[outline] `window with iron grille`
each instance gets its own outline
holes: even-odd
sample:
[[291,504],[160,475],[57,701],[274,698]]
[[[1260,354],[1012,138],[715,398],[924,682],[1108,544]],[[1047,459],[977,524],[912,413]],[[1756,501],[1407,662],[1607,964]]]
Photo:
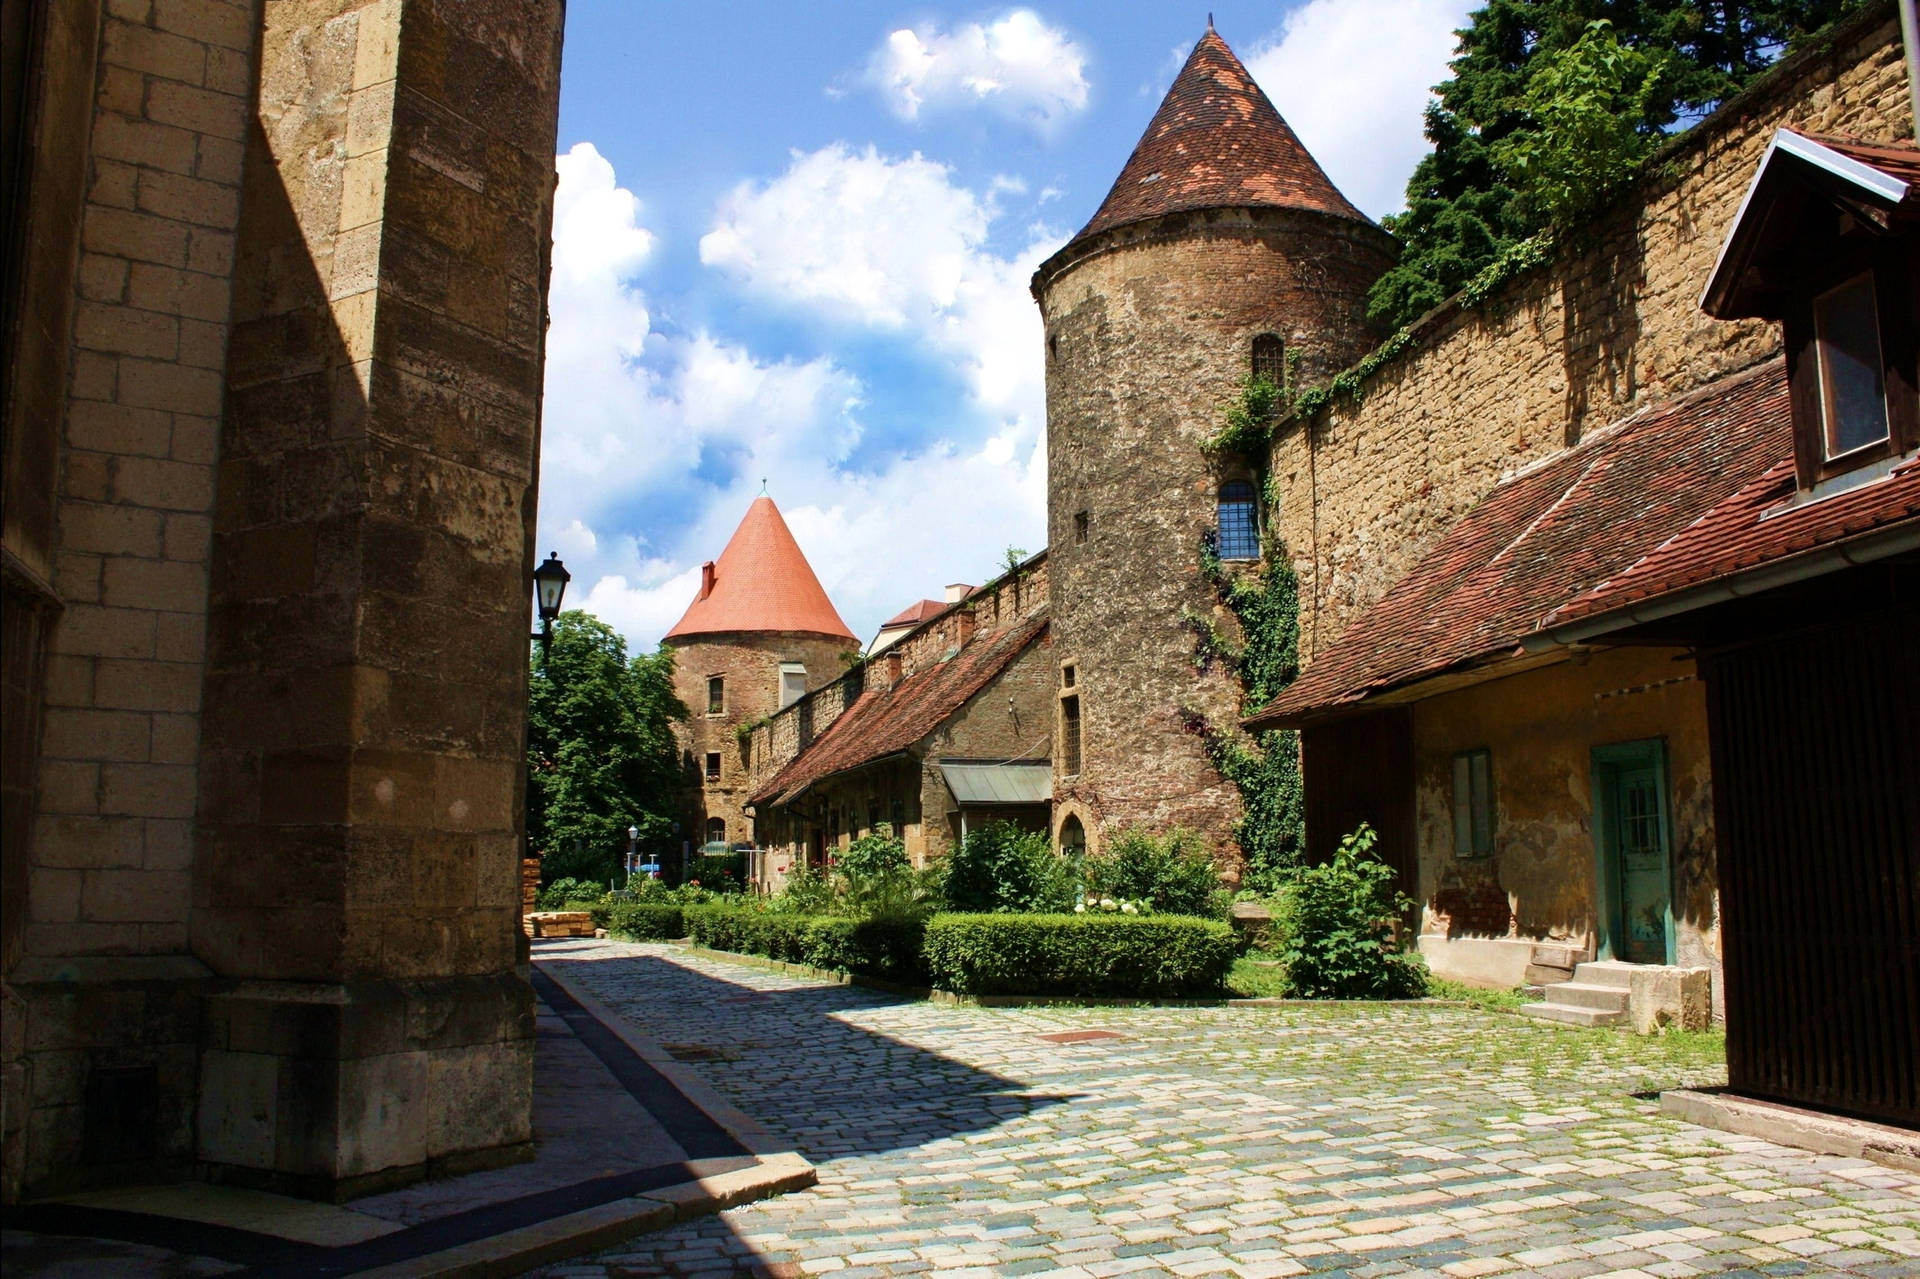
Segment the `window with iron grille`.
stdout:
[[1257,379],[1264,378],[1277,387],[1285,386],[1285,349],[1283,340],[1277,334],[1265,333],[1255,337],[1252,342],[1251,363],[1251,375]]
[[1259,542],[1254,487],[1249,481],[1234,480],[1221,484],[1218,493],[1218,554],[1222,560],[1250,560],[1259,558]]
[[724,676],[709,676],[707,683],[707,696],[708,700],[707,713],[712,716],[724,713]]

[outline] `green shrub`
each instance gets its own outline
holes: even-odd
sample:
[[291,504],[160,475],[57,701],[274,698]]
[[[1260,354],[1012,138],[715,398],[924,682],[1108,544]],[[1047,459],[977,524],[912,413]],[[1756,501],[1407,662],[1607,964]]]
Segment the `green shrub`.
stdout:
[[693,858],[688,867],[684,883],[685,887],[703,889],[711,893],[730,894],[741,892],[745,884],[745,866],[746,854],[742,852],[731,852],[726,854],[704,855]]
[[969,833],[963,843],[946,858],[941,879],[941,895],[950,910],[972,912],[1069,912],[1076,895],[1073,864],[1053,852],[1046,834],[1024,831],[1008,822],[994,822]]
[[748,906],[712,905],[686,908],[683,913],[687,934],[700,946],[828,969],[903,981],[925,980],[920,954],[926,923],[922,915],[857,918],[841,915],[808,915],[790,911],[763,910]]
[[682,908],[676,905],[629,902],[616,902],[595,909],[595,925],[605,928],[612,937],[631,941],[672,940],[686,935]]
[[1291,887],[1291,929],[1283,957],[1294,996],[1305,998],[1416,998],[1426,995],[1429,975],[1422,959],[1404,952],[1397,938],[1398,920],[1413,904],[1394,887],[1395,872],[1371,853],[1378,836],[1365,824],[1343,839],[1332,862],[1296,872]]
[[1134,827],[1113,837],[1099,855],[1088,857],[1081,865],[1087,892],[1094,897],[1150,903],[1155,912],[1199,916],[1220,916],[1228,905],[1210,850],[1198,834],[1178,827],[1160,838]]
[[595,882],[566,877],[552,881],[540,890],[536,899],[537,907],[542,910],[557,910],[570,907],[570,903],[597,901],[607,891]]
[[890,823],[880,823],[869,833],[851,841],[838,858],[838,870],[850,883],[886,875],[908,868],[909,861],[904,842],[895,835]]
[[939,988],[970,994],[1169,997],[1217,995],[1235,958],[1236,944],[1226,923],[1183,916],[950,914],[935,915],[927,927],[924,951],[929,980]]
[[811,866],[802,863],[794,868],[781,892],[770,899],[769,908],[777,912],[800,914],[820,914],[832,910],[837,894],[837,887],[831,874],[823,874]]

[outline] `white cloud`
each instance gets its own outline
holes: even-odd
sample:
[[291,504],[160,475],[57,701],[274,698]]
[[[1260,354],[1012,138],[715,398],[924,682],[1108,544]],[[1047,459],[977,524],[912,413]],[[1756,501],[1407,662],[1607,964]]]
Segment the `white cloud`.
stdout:
[[714,227],[701,241],[701,257],[765,300],[815,312],[832,320],[902,333],[954,362],[981,408],[1004,419],[1040,422],[1044,414],[1042,325],[1027,289],[1031,271],[1060,238],[1043,228],[1013,257],[998,257],[986,244],[999,193],[1018,188],[997,179],[984,197],[957,183],[948,167],[918,155],[897,159],[837,143],[810,153],[795,153],[786,172],[768,182],[742,184],[724,197]]
[[1431,87],[1447,78],[1457,29],[1465,26],[1475,0],[1312,0],[1291,12],[1275,36],[1252,48],[1245,60],[1249,70],[1344,195],[1375,218],[1402,208],[1406,180],[1427,148],[1421,126]]
[[[919,159],[891,162],[830,149],[771,185],[742,188],[731,237],[708,238],[733,275],[792,305],[837,316],[950,364],[972,392],[964,404],[929,404],[924,437],[891,456],[850,464],[865,427],[867,387],[834,359],[772,360],[721,334],[656,332],[642,283],[659,245],[641,222],[642,206],[591,144],[559,157],[540,502],[541,550],[559,550],[576,577],[567,602],[607,618],[637,647],[651,647],[694,598],[700,562],[717,556],[765,477],[810,561],[849,624],[865,637],[883,618],[949,580],[984,580],[1009,542],[1037,550],[1044,538],[1045,474],[1039,319],[1024,290],[1031,255],[1002,260],[981,248],[993,213],[990,201],[953,184],[945,168]],[[862,232],[831,221],[798,238],[779,218],[856,217],[862,208],[878,211],[877,224]],[[943,248],[943,264],[915,273],[912,247],[893,238],[916,235]]]
[[893,31],[871,58],[864,77],[899,118],[915,121],[924,110],[982,106],[1045,131],[1087,106],[1086,52],[1059,28],[1051,27],[1030,9],[1017,9],[990,23],[970,23],[947,31],[935,25]]

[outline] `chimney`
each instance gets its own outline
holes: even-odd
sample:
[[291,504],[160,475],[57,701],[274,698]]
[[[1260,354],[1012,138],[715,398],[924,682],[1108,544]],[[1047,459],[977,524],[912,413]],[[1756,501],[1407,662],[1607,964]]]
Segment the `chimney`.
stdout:
[[945,602],[950,605],[964,600],[974,589],[972,585],[964,583],[955,583],[945,586]]
[[954,621],[956,643],[963,646],[969,642],[975,633],[977,625],[977,616],[974,610],[966,609],[955,614]]
[[889,689],[896,686],[901,682],[903,675],[903,662],[902,655],[896,646],[887,650],[885,654],[885,668],[887,681]]
[[705,600],[711,593],[715,584],[716,574],[714,561],[706,561],[702,567],[702,580],[698,600]]

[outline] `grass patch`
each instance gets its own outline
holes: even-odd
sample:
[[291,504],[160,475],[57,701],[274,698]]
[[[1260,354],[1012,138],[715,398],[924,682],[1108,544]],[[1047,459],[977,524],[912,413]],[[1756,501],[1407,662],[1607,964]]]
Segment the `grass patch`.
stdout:
[[1524,988],[1500,989],[1484,988],[1434,976],[1430,981],[1428,995],[1433,998],[1465,1002],[1485,1011],[1511,1012],[1531,1001]]
[[[1226,985],[1231,996],[1243,998],[1285,998],[1289,993],[1285,967],[1269,966],[1274,957],[1256,950],[1236,960],[1227,974]],[[1258,961],[1270,961],[1266,965]]]

